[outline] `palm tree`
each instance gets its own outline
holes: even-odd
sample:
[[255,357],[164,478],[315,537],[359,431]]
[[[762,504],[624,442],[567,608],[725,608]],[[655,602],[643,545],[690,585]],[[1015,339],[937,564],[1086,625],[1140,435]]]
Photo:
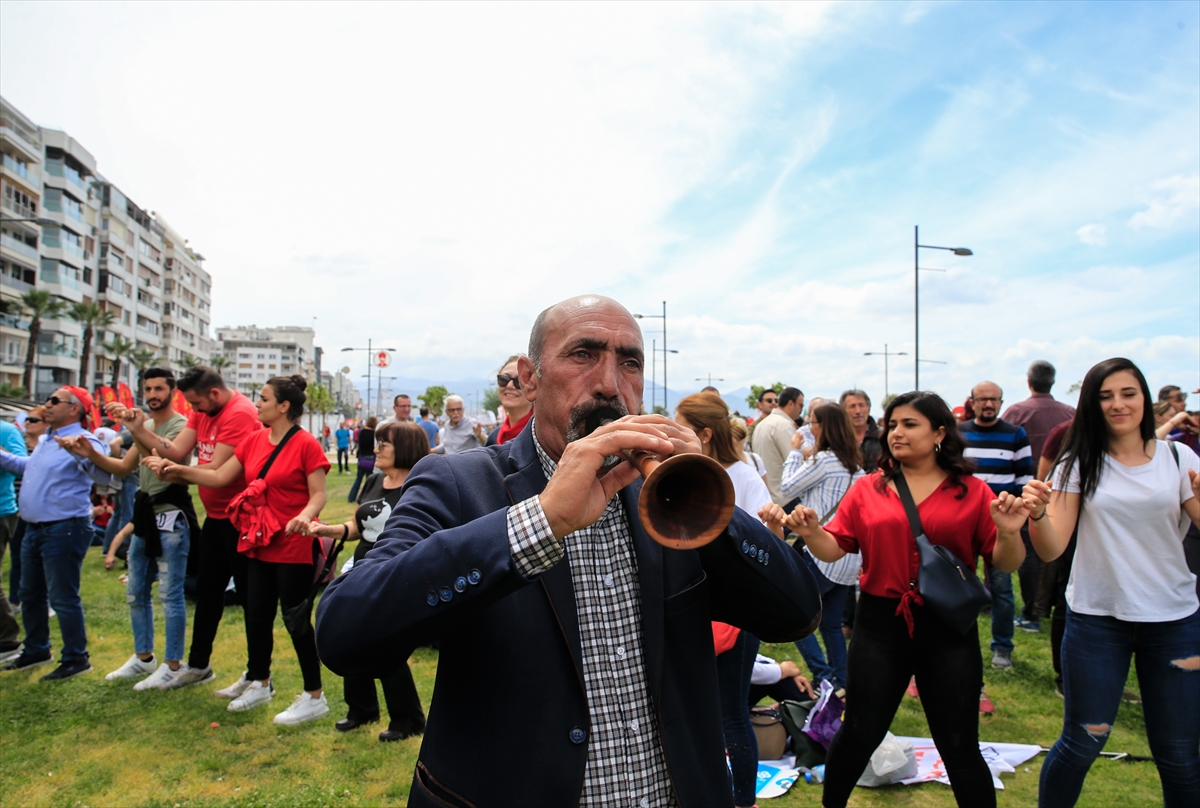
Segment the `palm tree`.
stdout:
[[112,312],[104,310],[98,302],[93,301],[72,304],[69,316],[83,327],[82,349],[80,359],[79,384],[87,390],[91,385],[87,373],[92,350],[92,344],[96,330],[103,330],[112,326],[116,321],[116,315]]
[[35,379],[36,356],[43,318],[58,318],[65,312],[68,306],[67,302],[55,297],[49,291],[38,289],[30,289],[22,294],[17,303],[31,318],[28,331],[28,341],[23,386],[30,392],[31,398],[36,398],[37,393],[34,387]]
[[234,364],[232,360],[222,355],[216,355],[210,358],[209,366],[211,367],[223,376],[223,371]]
[[110,342],[103,343],[101,347],[113,357],[112,381],[111,386],[114,392],[118,389],[122,359],[128,357],[132,351],[136,349],[136,343],[123,337],[119,334],[114,334]]
[[203,364],[201,360],[190,354],[184,353],[178,363],[186,370],[199,366]]

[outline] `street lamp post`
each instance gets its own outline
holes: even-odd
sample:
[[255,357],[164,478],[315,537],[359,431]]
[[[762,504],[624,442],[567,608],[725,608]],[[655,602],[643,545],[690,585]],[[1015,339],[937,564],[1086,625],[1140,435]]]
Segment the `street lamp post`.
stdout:
[[668,383],[667,360],[667,352],[678,353],[678,351],[668,351],[667,338],[667,325],[666,300],[662,301],[662,315],[644,315],[636,312],[633,316],[637,319],[662,319],[662,332],[664,344],[662,351],[664,354],[664,382],[663,386],[664,398],[664,409],[669,411],[667,399]]
[[[361,351],[367,351],[369,356],[368,369],[366,376],[368,381],[366,401],[363,415],[364,419],[370,415],[369,411],[369,407],[371,400],[371,376],[370,372],[371,366],[370,358],[374,353],[372,340],[369,337],[367,348],[353,348],[351,347],[343,348],[341,352]],[[395,348],[380,348],[381,351],[395,352]],[[382,367],[380,372],[382,375]]]
[[[723,382],[726,379],[720,378],[716,378],[712,377],[711,373],[707,373],[707,385],[711,387],[714,380]],[[698,381],[704,381],[706,377],[698,377],[693,380]]]
[[889,387],[889,369],[888,365],[890,356],[906,356],[907,352],[889,352],[887,343],[885,343],[885,350],[882,352],[864,352],[864,356],[883,355],[885,358],[885,394],[884,401],[886,402],[890,394]]
[[958,256],[973,256],[972,250],[964,247],[945,247],[930,245],[923,245],[919,243],[918,226],[914,226],[914,389],[919,391],[919,363],[921,362],[919,354],[919,273],[923,268],[927,271],[945,271],[928,268],[919,267],[919,249],[933,249],[949,251]]

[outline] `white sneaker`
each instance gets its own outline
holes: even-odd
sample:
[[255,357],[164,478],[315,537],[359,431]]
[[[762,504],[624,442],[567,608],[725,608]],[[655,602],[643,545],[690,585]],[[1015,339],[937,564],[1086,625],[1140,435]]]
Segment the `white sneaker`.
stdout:
[[105,675],[106,680],[113,681],[140,677],[155,672],[156,660],[154,656],[148,661],[143,661],[135,653],[119,668]]
[[192,668],[185,663],[181,663],[179,671],[175,672],[174,678],[161,689],[172,689],[214,681],[216,677],[210,665],[203,668]]
[[257,681],[252,681],[244,690],[240,696],[231,701],[226,710],[232,712],[239,712],[249,710],[270,700],[276,694],[269,682],[266,686]]
[[242,695],[249,686],[251,681],[246,678],[246,671],[243,671],[238,680],[226,688],[215,691],[214,695],[220,698],[230,699],[234,699]]
[[151,689],[167,690],[179,686],[176,681],[181,674],[185,673],[188,669],[185,663],[181,663],[178,670],[173,670],[164,661],[153,674],[134,685],[134,691],[143,691]]
[[296,725],[319,718],[326,715],[330,712],[324,693],[316,699],[306,692],[297,696],[288,708],[275,716],[274,723],[285,725]]

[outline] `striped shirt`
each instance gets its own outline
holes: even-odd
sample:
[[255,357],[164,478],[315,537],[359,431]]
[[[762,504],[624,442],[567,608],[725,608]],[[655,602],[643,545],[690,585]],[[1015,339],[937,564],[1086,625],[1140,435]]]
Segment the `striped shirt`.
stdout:
[[1024,485],[1033,479],[1033,462],[1030,441],[1024,429],[998,418],[993,425],[981,426],[973,420],[959,423],[959,431],[967,445],[964,455],[975,463],[977,469],[973,476],[987,483],[995,494],[1007,491],[1016,496],[1020,496]]
[[[508,536],[514,563],[524,577],[533,578],[560,562],[565,554],[570,568],[579,621],[584,681],[591,725],[588,741],[583,792],[579,805],[645,808],[676,805],[656,717],[651,707],[645,676],[641,629],[641,605],[635,555],[627,516],[620,498],[614,495],[600,520],[557,541],[536,495],[508,509]],[[534,431],[534,442],[546,479],[550,479],[556,467],[539,442]]]
[[[788,499],[799,497],[800,504],[815,511],[822,520],[830,517],[853,481],[865,475],[861,468],[851,475],[831,450],[823,450],[805,462],[800,451],[794,449],[785,460],[780,489]],[[862,560],[858,553],[846,555],[836,562],[829,563],[814,558],[817,568],[832,582],[844,585],[856,585],[861,570]]]

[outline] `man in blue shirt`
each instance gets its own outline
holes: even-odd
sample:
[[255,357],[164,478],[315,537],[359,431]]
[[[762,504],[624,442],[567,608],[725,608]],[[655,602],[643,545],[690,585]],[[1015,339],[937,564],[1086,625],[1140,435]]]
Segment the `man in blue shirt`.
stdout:
[[436,422],[432,417],[428,407],[421,407],[419,411],[421,418],[417,423],[426,433],[428,437],[430,449],[434,449],[438,444],[438,438],[439,428]]
[[335,433],[337,450],[338,470],[339,475],[346,472],[349,468],[349,450],[351,433],[347,426],[345,421],[342,421]]
[[[976,464],[974,476],[986,482],[996,494],[1006,491],[1015,496],[1020,496],[1024,485],[1033,478],[1033,464],[1030,441],[1024,429],[999,418],[1002,401],[1002,391],[995,383],[984,381],[972,388],[971,399],[976,418],[959,424],[960,433],[968,445],[963,454]],[[987,570],[989,587],[992,595],[992,665],[996,668],[1012,668],[1012,660],[1015,607],[1010,573],[1001,572],[989,566]]]
[[28,525],[22,544],[21,600],[26,637],[22,653],[0,670],[19,671],[51,662],[48,606],[52,606],[57,614],[63,641],[58,668],[41,678],[41,682],[65,679],[91,671],[85,623],[80,594],[81,566],[92,538],[90,497],[92,484],[107,485],[111,476],[61,446],[58,440],[83,434],[101,454],[107,450],[83,425],[92,406],[91,396],[80,387],[63,386],[47,399],[45,420],[49,428],[28,459],[0,449],[0,468],[24,476],[19,498],[19,514]]
[[[16,497],[14,484],[15,476],[8,471],[0,470],[0,561],[15,532],[18,522]],[[20,627],[12,612],[12,608],[0,582],[0,664],[18,656],[20,647],[19,639]],[[0,421],[0,447],[12,454],[20,456],[27,456],[23,436],[16,426],[5,421]]]

